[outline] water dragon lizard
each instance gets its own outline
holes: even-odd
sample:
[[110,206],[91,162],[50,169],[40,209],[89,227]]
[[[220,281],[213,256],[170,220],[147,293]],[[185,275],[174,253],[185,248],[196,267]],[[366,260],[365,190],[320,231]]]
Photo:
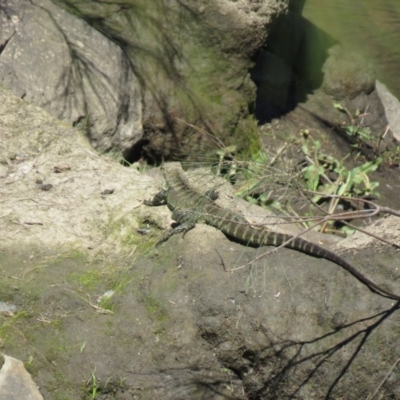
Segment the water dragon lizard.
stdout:
[[165,241],[173,234],[180,232],[184,234],[195,226],[195,222],[203,222],[220,230],[228,237],[252,247],[271,246],[283,246],[292,249],[320,258],[329,260],[342,267],[372,291],[382,296],[396,300],[400,300],[400,296],[392,293],[382,288],[356,269],[342,257],[322,247],[302,238],[258,228],[253,226],[240,214],[219,206],[215,201],[215,193],[202,194],[191,187],[185,174],[179,163],[174,163],[163,167],[163,174],[166,186],[150,200],[145,200],[145,204],[150,206],[167,205],[172,212],[172,219],[180,225],[168,232],[159,240],[158,244]]

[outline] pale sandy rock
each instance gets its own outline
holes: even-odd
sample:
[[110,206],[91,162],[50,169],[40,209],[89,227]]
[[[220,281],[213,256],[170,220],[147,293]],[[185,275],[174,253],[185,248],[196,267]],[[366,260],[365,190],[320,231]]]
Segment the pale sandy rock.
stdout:
[[0,371],[0,399],[9,400],[43,400],[43,398],[31,377],[24,367],[23,362],[10,356],[4,355],[4,363]]

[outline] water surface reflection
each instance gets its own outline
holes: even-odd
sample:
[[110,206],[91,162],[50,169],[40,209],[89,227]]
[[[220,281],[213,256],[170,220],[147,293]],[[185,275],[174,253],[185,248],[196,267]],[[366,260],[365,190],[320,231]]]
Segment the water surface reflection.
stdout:
[[400,99],[400,79],[399,75],[400,63],[400,0],[307,0],[303,10],[303,16],[334,37],[344,44],[364,54],[376,67],[378,79],[384,82],[396,96]]

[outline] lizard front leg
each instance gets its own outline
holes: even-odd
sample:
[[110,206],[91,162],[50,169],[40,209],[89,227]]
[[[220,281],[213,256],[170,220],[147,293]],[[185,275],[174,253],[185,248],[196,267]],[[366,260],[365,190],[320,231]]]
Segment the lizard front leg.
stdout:
[[[172,214],[172,219],[178,223],[178,225],[164,234],[158,241],[155,246],[157,246],[166,241],[173,235],[178,233],[183,232],[183,237],[187,232],[195,227],[195,223],[189,221],[189,215],[183,211],[179,210],[175,210]],[[167,204],[167,190],[161,190],[150,200],[144,200],[144,204],[148,206],[156,206],[163,205]]]
[[148,200],[144,200],[144,202],[143,203],[148,206],[158,206],[167,204],[167,191],[163,189],[155,195],[152,199]]
[[156,244],[156,246],[157,246],[166,241],[172,236],[179,233],[183,232],[183,237],[187,232],[195,227],[195,223],[183,223],[171,229],[162,236]]
[[187,232],[195,227],[195,223],[191,219],[189,214],[184,211],[180,210],[174,210],[172,214],[172,219],[178,223],[178,225],[164,234],[161,238],[157,243],[157,246],[162,243],[166,241],[175,234],[183,232],[182,238]]

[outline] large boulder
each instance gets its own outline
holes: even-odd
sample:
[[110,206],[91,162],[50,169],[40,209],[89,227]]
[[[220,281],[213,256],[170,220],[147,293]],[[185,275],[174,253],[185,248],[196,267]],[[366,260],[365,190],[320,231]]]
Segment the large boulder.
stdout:
[[259,140],[256,123],[249,111],[255,100],[255,87],[248,74],[255,52],[262,47],[277,17],[286,11],[288,2],[272,0],[256,3],[246,0],[236,1],[216,0],[205,3],[186,1],[158,1],[150,8],[147,1],[139,1],[130,6],[95,1],[53,0],[58,4],[85,19],[106,35],[121,45],[129,57],[136,75],[142,84],[144,105],[143,116],[144,138],[127,158],[138,158],[142,154],[149,158],[156,159],[189,155],[199,158],[197,152],[202,154],[215,147],[216,135],[225,146],[234,143],[241,149],[253,151],[258,150]]
[[129,61],[119,46],[91,27],[84,21],[73,16],[47,0],[28,2],[20,0],[7,0],[0,9],[0,43],[3,47],[0,57],[0,84],[15,94],[44,108],[57,118],[62,119],[85,130],[94,146],[104,151],[112,149],[116,151],[123,152],[132,147],[142,136],[142,108],[140,86],[131,69]]
[[[140,206],[140,199],[147,198],[152,185],[150,178],[140,174],[134,168],[126,168],[94,151],[82,133],[54,119],[44,110],[21,100],[7,91],[0,88],[0,181],[2,185],[0,215],[1,224],[0,239],[5,247],[13,250],[36,245],[40,248],[57,248],[68,247],[83,249],[98,249],[105,246],[109,238],[113,241],[112,248],[117,249],[114,238],[122,238],[122,232],[132,232],[138,224],[134,211]],[[22,226],[26,234],[19,235]]]
[[[0,89],[0,244],[0,347],[5,353],[22,360],[46,399],[63,398],[168,399],[251,399],[336,398],[361,399],[378,390],[382,398],[399,398],[398,376],[392,373],[398,358],[396,336],[399,330],[396,304],[369,291],[349,274],[334,264],[287,249],[259,258],[266,249],[252,249],[230,241],[217,229],[199,224],[183,237],[176,235],[155,250],[154,243],[161,234],[155,227],[169,228],[172,216],[167,207],[148,207],[141,201],[155,195],[162,183],[95,152],[80,132],[50,117],[48,113]],[[398,257],[395,250],[373,246],[371,237],[360,232],[356,237],[340,241],[334,251],[348,250],[344,258],[389,291],[396,291]],[[203,192],[217,183],[219,197],[216,201],[229,207],[242,206],[235,199],[228,183],[224,185],[202,170],[188,174],[189,183]],[[369,232],[397,243],[399,238],[398,217],[378,220]],[[253,224],[264,215],[263,209],[246,206]],[[319,234],[314,241],[327,247],[327,237]],[[281,224],[269,219],[273,231]],[[15,382],[19,375],[12,371],[11,379]]]
[[7,0],[0,9],[2,28],[0,32],[0,44],[4,47],[0,57],[0,83],[5,87],[45,108],[55,116],[85,128],[93,145],[101,150],[118,152],[129,160],[138,159],[142,155],[155,159],[203,152],[215,143],[215,135],[226,145],[234,141],[240,149],[253,150],[259,147],[257,126],[249,111],[255,99],[255,88],[248,73],[255,53],[264,43],[276,18],[287,10],[287,2],[272,0],[256,4],[248,0],[234,2],[221,0],[198,4],[188,1],[160,1],[150,7],[148,1],[139,1],[126,6],[95,1],[53,0],[58,5],[77,15],[69,14],[48,0],[25,2],[21,0]]

